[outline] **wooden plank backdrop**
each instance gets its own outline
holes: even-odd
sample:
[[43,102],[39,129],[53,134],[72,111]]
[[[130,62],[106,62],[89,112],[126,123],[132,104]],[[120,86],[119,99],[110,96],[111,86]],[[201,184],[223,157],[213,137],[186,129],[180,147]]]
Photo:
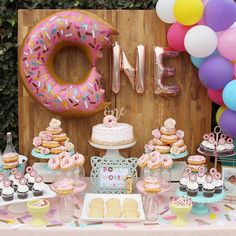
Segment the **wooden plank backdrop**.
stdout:
[[[167,117],[171,117],[175,118],[177,122],[177,128],[185,130],[185,139],[190,153],[196,153],[196,148],[201,140],[202,135],[206,132],[210,131],[211,125],[211,103],[207,96],[206,90],[200,83],[198,77],[197,70],[192,66],[188,54],[182,54],[176,59],[166,60],[166,64],[170,64],[176,68],[176,81],[182,88],[182,94],[177,97],[166,98],[156,96],[153,92],[153,46],[167,46],[166,35],[168,25],[160,21],[154,10],[90,10],[108,22],[117,29],[120,34],[112,39],[117,40],[124,50],[131,63],[135,64],[135,49],[138,44],[145,44],[147,47],[145,94],[139,95],[133,91],[129,82],[123,73],[121,79],[121,90],[117,95],[111,94],[110,81],[111,49],[104,49],[104,58],[99,61],[98,68],[102,76],[104,85],[106,89],[106,96],[108,100],[112,102],[112,106],[120,108],[124,106],[128,109],[128,113],[120,119],[120,122],[126,122],[133,125],[137,143],[133,148],[126,150],[128,156],[139,156],[142,154],[144,145],[151,137],[151,133],[152,129],[159,127]],[[51,118],[55,117],[62,120],[62,127],[74,143],[77,150],[86,156],[85,170],[88,176],[91,167],[90,162],[90,156],[99,154],[99,150],[92,147],[88,144],[88,140],[91,134],[92,126],[102,122],[103,113],[101,112],[90,117],[73,119],[64,119],[54,115],[40,107],[29,95],[23,87],[21,79],[19,77],[19,138],[20,152],[30,157],[29,163],[30,164],[37,160],[30,156],[33,137],[46,128]],[[57,55],[55,59],[55,69],[61,78],[66,81],[76,81],[84,75],[90,66],[84,56],[79,49],[69,47],[61,50]],[[59,10],[18,10],[18,43],[20,47],[23,40],[28,31],[40,20],[45,17],[58,11]]]

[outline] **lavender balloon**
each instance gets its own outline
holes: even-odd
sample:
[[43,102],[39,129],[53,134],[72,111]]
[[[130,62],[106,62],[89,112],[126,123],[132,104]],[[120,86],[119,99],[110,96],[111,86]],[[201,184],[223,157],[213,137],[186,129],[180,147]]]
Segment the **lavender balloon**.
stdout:
[[223,89],[226,84],[233,79],[233,64],[225,58],[218,56],[210,58],[206,61],[200,66],[199,73],[199,77],[202,84],[206,87],[210,89],[216,90]]
[[216,32],[223,31],[229,28],[236,20],[236,3],[232,0],[210,0],[206,5],[204,12],[204,19],[205,25],[206,25],[210,27]]
[[227,109],[222,114],[220,118],[219,124],[221,128],[225,134],[232,138],[236,138],[236,112],[235,112],[231,110]]

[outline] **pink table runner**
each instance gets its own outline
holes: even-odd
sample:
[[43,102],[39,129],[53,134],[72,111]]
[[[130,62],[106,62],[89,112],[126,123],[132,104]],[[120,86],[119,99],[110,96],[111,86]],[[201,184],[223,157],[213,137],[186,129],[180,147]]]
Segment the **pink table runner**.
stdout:
[[[235,235],[236,231],[236,205],[233,204],[232,199],[227,200],[227,199],[220,203],[210,205],[210,213],[204,216],[199,216],[191,214],[188,215],[189,225],[184,227],[177,227],[172,225],[171,222],[175,217],[168,209],[168,195],[166,199],[160,207],[159,211],[161,214],[159,217],[158,224],[154,225],[149,225],[145,223],[113,223],[87,224],[79,220],[80,210],[82,203],[81,199],[77,198],[76,204],[77,208],[73,222],[63,225],[60,224],[59,211],[57,204],[58,204],[58,198],[52,199],[50,201],[51,205],[51,209],[48,215],[47,214],[48,225],[44,227],[33,227],[29,224],[31,217],[28,213],[15,215],[7,212],[5,208],[0,208],[0,233],[4,236],[10,236],[14,235],[21,236],[32,236],[64,236],[68,233],[69,236],[94,236],[96,233],[103,236],[109,235],[116,236],[129,236],[133,234],[136,236],[145,236],[143,235],[154,236],[179,236],[189,236],[187,235],[196,236],[204,236],[209,235],[220,236]],[[172,188],[176,188],[175,184]]]

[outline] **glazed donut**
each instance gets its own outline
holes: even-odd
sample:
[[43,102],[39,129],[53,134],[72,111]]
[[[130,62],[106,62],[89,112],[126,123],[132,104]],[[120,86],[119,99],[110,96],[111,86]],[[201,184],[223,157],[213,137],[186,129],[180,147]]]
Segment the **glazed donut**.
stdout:
[[33,145],[36,147],[38,147],[42,145],[42,139],[39,137],[35,137],[33,140]]
[[72,155],[73,160],[74,158],[74,163],[75,167],[79,167],[83,165],[85,161],[85,159],[83,155],[79,153],[74,153],[76,154]]
[[62,134],[56,134],[52,136],[52,140],[54,141],[63,142],[67,140],[67,135],[64,133],[60,133]]
[[149,155],[147,154],[143,154],[138,160],[137,162],[138,166],[142,168],[142,167],[146,166],[147,162],[149,159]]
[[166,144],[161,141],[159,140],[161,139],[157,139],[155,138],[151,141],[153,144],[154,145],[165,146]]
[[177,136],[175,135],[161,135],[160,141],[166,144],[171,144],[176,142],[177,140]]
[[161,135],[161,133],[159,129],[154,129],[156,130],[152,130],[152,135],[155,137],[153,138],[159,139]]
[[103,120],[103,124],[107,127],[112,128],[110,127],[115,127],[117,124],[117,118],[115,116],[111,115],[106,115]]
[[[55,13],[45,18],[32,28],[25,38],[22,45],[19,55],[19,66],[20,74],[26,88],[33,98],[38,102],[46,109],[61,115],[74,116],[88,115],[97,111],[103,110],[105,105],[104,100],[104,90],[100,88],[100,82],[101,76],[97,71],[95,66],[98,59],[102,57],[101,51],[103,47],[110,44],[110,35],[118,33],[110,25],[95,15],[91,13],[79,10],[68,10]],[[53,61],[54,57],[58,51],[67,46],[75,46],[81,49],[85,54],[93,67],[84,80],[75,84],[69,84],[64,82],[58,77],[53,68]]]
[[66,156],[61,160],[60,165],[60,167],[62,171],[66,171],[71,170],[74,166],[74,159],[70,157]]
[[173,161],[171,157],[167,155],[165,155],[162,160],[162,168],[166,169],[170,168],[173,164]]
[[150,158],[147,162],[147,167],[152,170],[157,168],[161,166],[162,162],[161,154],[159,152],[153,151],[155,152],[149,153]]
[[156,151],[162,154],[166,154],[170,152],[170,147],[168,146],[161,146],[157,145],[156,147],[155,145],[155,151]]
[[41,131],[39,134],[39,138],[41,138],[43,140],[47,141],[51,141],[52,139],[52,133],[47,131]]
[[59,169],[60,165],[60,160],[58,156],[53,156],[53,157],[49,159],[48,164],[49,168],[53,170],[55,170]]
[[175,146],[176,147],[180,147],[184,146],[184,142],[183,139],[179,139],[179,140],[171,144],[171,147]]
[[58,146],[60,147],[51,148],[50,151],[51,154],[59,154],[67,150],[66,149],[64,146]]
[[160,129],[161,134],[164,135],[175,135],[176,134],[176,130],[175,129],[171,129],[164,126],[163,125]]
[[60,146],[59,142],[55,141],[47,141],[43,140],[42,146],[46,148],[50,148],[48,149],[58,147]]

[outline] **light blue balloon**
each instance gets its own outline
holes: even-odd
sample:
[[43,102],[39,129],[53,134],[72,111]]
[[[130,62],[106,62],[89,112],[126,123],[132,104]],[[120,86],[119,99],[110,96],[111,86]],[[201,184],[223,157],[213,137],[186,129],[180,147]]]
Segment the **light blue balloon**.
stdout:
[[197,68],[200,68],[201,64],[210,58],[215,56],[219,56],[220,55],[218,51],[219,50],[215,50],[212,54],[207,57],[203,58],[199,58],[191,56],[191,61],[193,65]]
[[228,108],[234,111],[236,111],[236,80],[233,80],[231,81],[224,87],[222,95],[224,103]]

